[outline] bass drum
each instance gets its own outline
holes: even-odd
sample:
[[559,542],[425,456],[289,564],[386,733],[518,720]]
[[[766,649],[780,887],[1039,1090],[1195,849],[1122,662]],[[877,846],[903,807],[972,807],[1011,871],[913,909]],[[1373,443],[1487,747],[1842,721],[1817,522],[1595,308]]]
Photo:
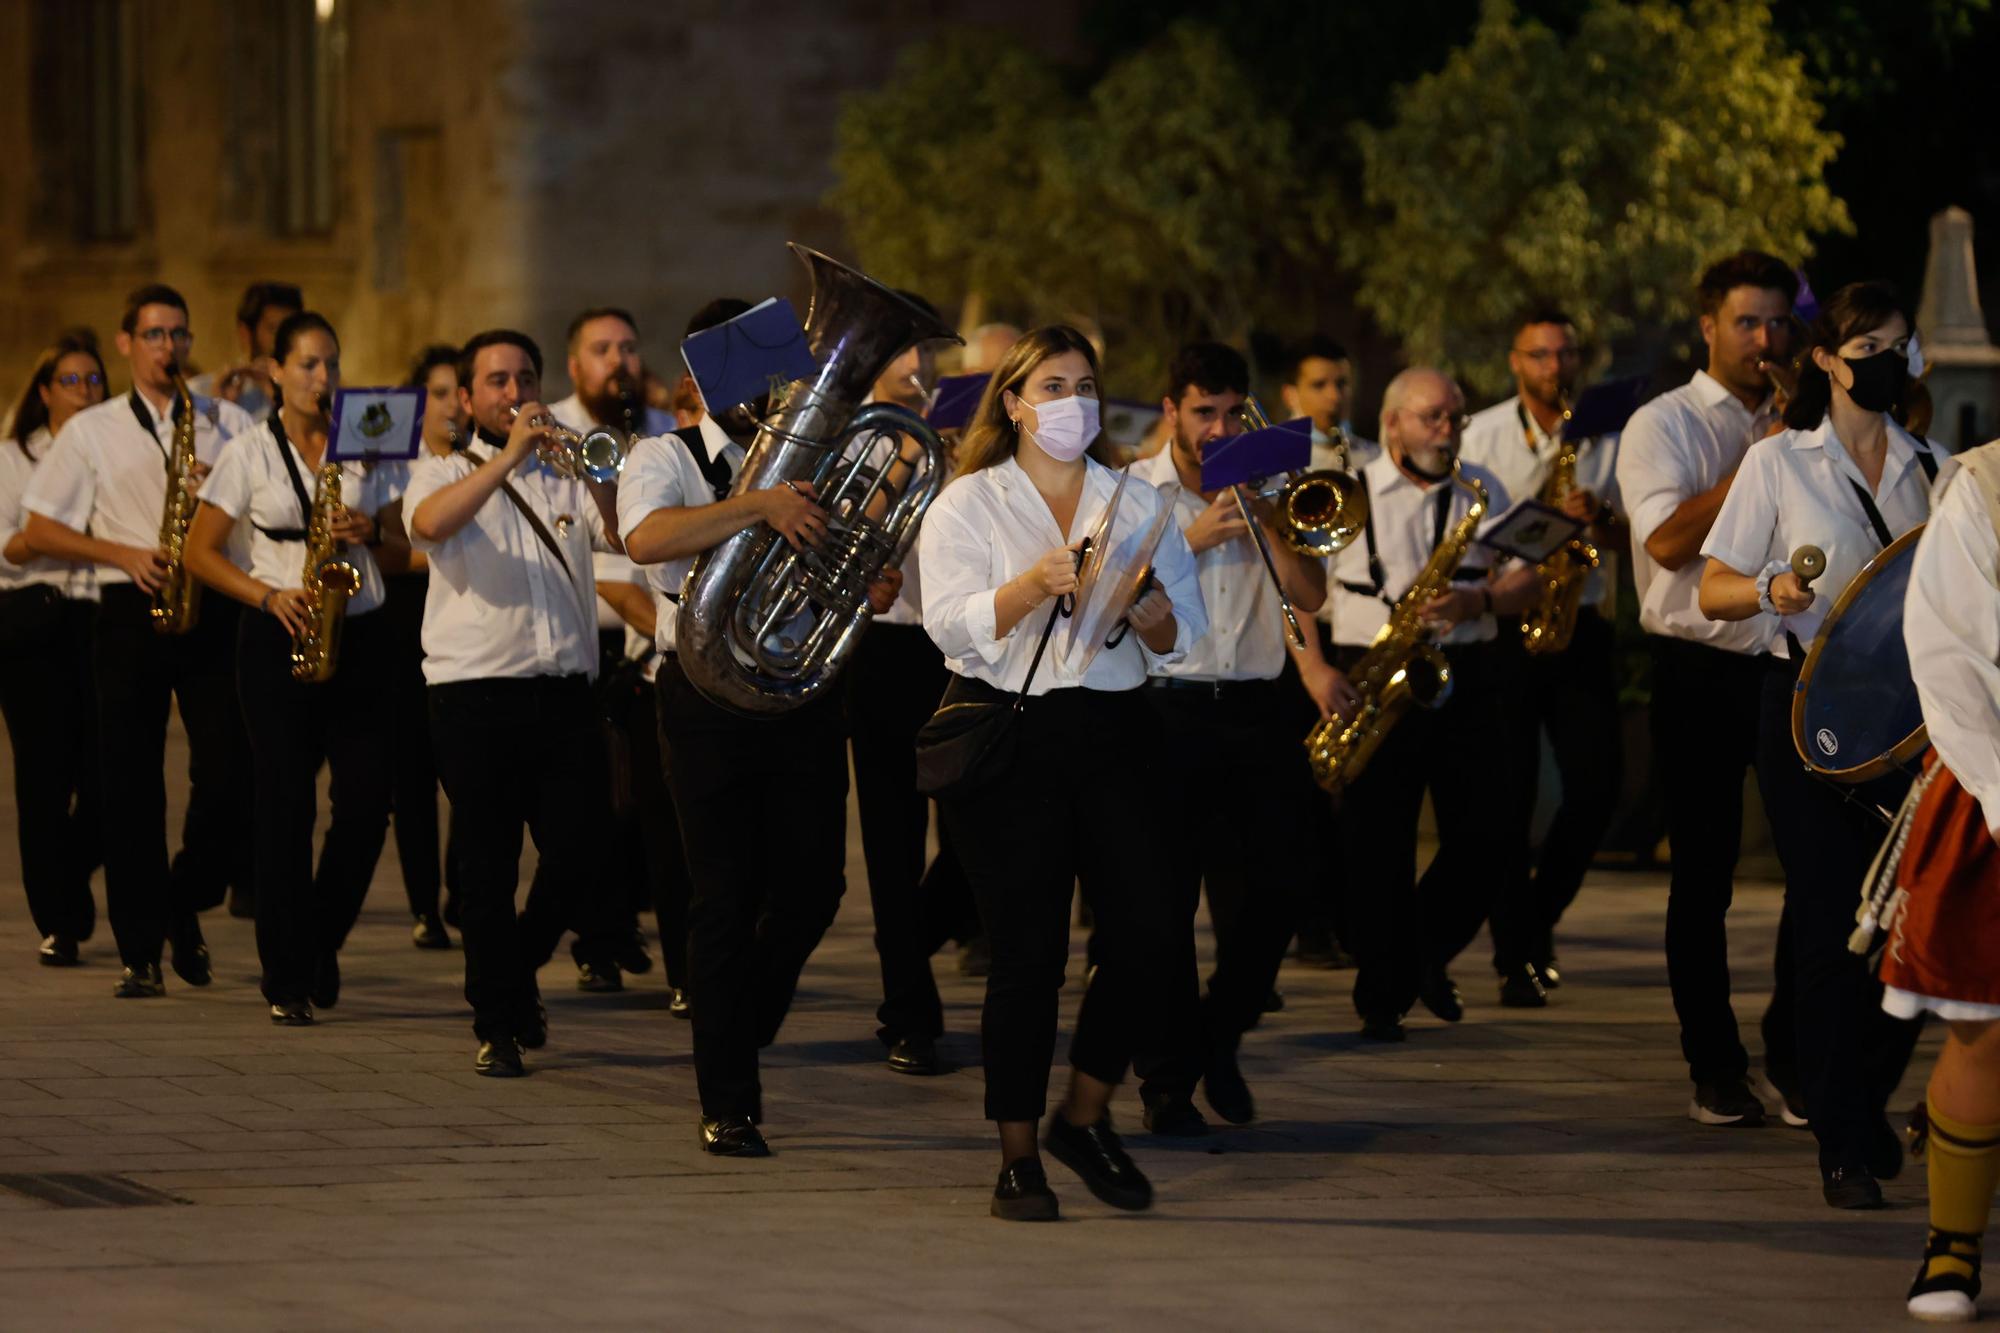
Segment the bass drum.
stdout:
[[1809,769],[1843,783],[1859,783],[1910,765],[1927,746],[1927,735],[1903,637],[1903,608],[1922,525],[1897,538],[1860,571],[1838,598],[1810,649],[1795,688],[1791,719],[1795,747]]

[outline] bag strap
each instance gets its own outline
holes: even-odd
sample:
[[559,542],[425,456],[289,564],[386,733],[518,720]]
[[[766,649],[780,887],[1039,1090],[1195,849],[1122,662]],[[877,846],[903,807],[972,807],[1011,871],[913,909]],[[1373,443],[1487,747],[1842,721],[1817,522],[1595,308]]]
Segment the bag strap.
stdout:
[[545,547],[554,555],[573,585],[574,576],[565,554],[538,514],[513,487],[510,480],[502,480],[500,488],[521,513]]
[[1057,620],[1063,613],[1062,598],[1057,598],[1044,627],[1028,672],[1020,691],[1016,695],[1010,708],[1019,713],[1024,707],[1029,689],[1045,653]]
[[[1894,536],[1874,500],[1865,487],[1851,477],[1847,477],[1849,484],[1860,502],[1880,545],[1885,548],[1893,542]],[[1919,445],[1914,451],[1916,459],[1929,482],[1935,482],[1938,466],[1936,459],[1928,449]]]

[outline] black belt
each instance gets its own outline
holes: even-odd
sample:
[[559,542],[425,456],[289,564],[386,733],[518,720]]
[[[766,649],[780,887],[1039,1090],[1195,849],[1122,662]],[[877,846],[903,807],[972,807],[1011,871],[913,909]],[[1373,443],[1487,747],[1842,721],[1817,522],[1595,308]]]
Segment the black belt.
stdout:
[[[1454,582],[1467,583],[1484,581],[1492,571],[1484,567],[1476,568],[1455,570],[1451,577]],[[1341,580],[1338,585],[1345,591],[1372,598],[1377,597],[1377,590],[1370,585]]]
[[1148,677],[1147,687],[1171,692],[1190,699],[1211,698],[1218,700],[1249,698],[1270,693],[1283,685],[1282,678],[1273,678],[1230,680],[1209,680],[1169,676]]

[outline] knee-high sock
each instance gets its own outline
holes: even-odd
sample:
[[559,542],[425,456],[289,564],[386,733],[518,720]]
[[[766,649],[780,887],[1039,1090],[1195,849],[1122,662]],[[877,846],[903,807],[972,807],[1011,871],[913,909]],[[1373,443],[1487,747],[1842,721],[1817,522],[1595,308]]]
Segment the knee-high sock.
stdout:
[[1979,1239],[1986,1229],[1996,1184],[2000,1182],[2000,1125],[1977,1125],[1960,1122],[1941,1114],[1934,1099],[1926,1099],[1929,1128],[1927,1155],[1930,1202],[1929,1220],[1934,1242],[1942,1232],[1953,1237],[1944,1247],[1934,1244],[1927,1275],[1955,1272],[1969,1277],[1976,1268],[1980,1250]]

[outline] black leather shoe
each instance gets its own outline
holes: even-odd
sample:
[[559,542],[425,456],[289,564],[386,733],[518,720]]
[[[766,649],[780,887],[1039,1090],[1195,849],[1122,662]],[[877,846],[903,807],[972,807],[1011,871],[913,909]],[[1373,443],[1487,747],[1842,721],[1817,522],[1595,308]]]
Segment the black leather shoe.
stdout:
[[319,1008],[330,1009],[337,1006],[341,987],[341,975],[337,951],[327,951],[320,960],[310,992],[311,1003]]
[[190,915],[169,936],[171,966],[178,976],[190,986],[206,987],[212,979],[212,967],[198,919]]
[[1052,1116],[1043,1144],[1049,1152],[1078,1175],[1094,1195],[1108,1205],[1127,1211],[1141,1211],[1151,1207],[1153,1191],[1149,1181],[1125,1153],[1107,1112],[1094,1126],[1077,1127],[1059,1112]]
[[441,917],[435,914],[416,917],[412,932],[412,942],[418,949],[433,950],[449,950],[452,946],[452,940]]
[[1462,1020],[1464,1013],[1462,999],[1454,982],[1442,968],[1427,968],[1424,972],[1419,992],[1419,999],[1434,1016],[1447,1023],[1456,1023]]
[[119,998],[149,998],[163,996],[165,992],[161,970],[156,963],[137,969],[129,967],[124,968],[120,979],[114,988],[114,997]]
[[1205,1137],[1211,1133],[1211,1127],[1194,1105],[1191,1097],[1183,1093],[1151,1094],[1142,1093],[1143,1123],[1147,1132],[1160,1137]]
[[622,978],[617,964],[609,962],[577,962],[577,989],[589,993],[615,993],[623,990]]
[[962,942],[957,959],[957,969],[960,975],[970,978],[983,978],[989,975],[991,964],[990,944],[986,936],[982,933]]
[[40,946],[38,956],[41,965],[52,967],[74,967],[80,964],[78,945],[74,939],[57,935],[51,935],[44,938]]
[[516,1037],[519,1045],[526,1050],[539,1050],[546,1046],[548,1035],[548,1016],[545,1006],[537,990],[517,1021]]
[[1360,1033],[1364,1039],[1377,1042],[1394,1043],[1404,1042],[1408,1038],[1400,1015],[1390,1014],[1363,1015]]
[[481,1043],[475,1056],[474,1071],[482,1076],[511,1078],[524,1076],[526,1072],[517,1044],[512,1039],[504,1039],[498,1042],[486,1041]]
[[1225,1121],[1234,1125],[1248,1124],[1255,1117],[1255,1102],[1240,1071],[1235,1049],[1218,1047],[1210,1049],[1203,1082],[1205,1098],[1212,1109]]
[[991,1216],[1002,1220],[1031,1222],[1059,1220],[1058,1202],[1047,1182],[1045,1171],[1039,1159],[1030,1157],[1010,1163],[999,1173],[990,1208]]
[[683,988],[675,987],[670,990],[668,1010],[670,1016],[678,1019],[687,1020],[691,1018],[691,1006],[687,991]]
[[1892,1181],[1902,1173],[1905,1160],[1904,1148],[1900,1137],[1883,1115],[1869,1131],[1864,1149],[1867,1168],[1876,1181]]
[[1545,991],[1554,991],[1562,986],[1562,977],[1554,957],[1553,956],[1535,965],[1537,974]]
[[303,1002],[270,1005],[270,1019],[276,1025],[297,1027],[313,1025],[314,1018],[310,1005]]
[[1282,992],[1273,987],[1263,1006],[1263,1013],[1273,1013],[1282,1012],[1285,1007],[1285,998]]
[[617,946],[615,961],[622,971],[635,975],[643,975],[651,971],[653,962],[644,933],[636,927],[621,939]]
[[700,1136],[703,1150],[712,1155],[728,1157],[766,1157],[770,1155],[770,1148],[749,1116],[734,1116],[715,1119],[704,1117],[700,1123]]
[[889,1068],[897,1073],[916,1076],[935,1076],[941,1071],[933,1040],[927,1037],[904,1037],[896,1040],[888,1049],[887,1060]]
[[1502,978],[1499,990],[1500,1003],[1503,1007],[1518,1008],[1539,1008],[1547,1006],[1547,993],[1536,968],[1531,964],[1524,964]]
[[1827,1204],[1835,1208],[1853,1210],[1880,1208],[1884,1201],[1879,1184],[1866,1166],[1850,1165],[1823,1171],[1823,1196]]

